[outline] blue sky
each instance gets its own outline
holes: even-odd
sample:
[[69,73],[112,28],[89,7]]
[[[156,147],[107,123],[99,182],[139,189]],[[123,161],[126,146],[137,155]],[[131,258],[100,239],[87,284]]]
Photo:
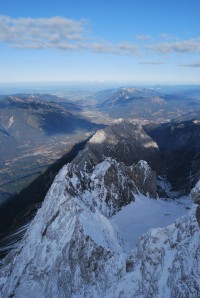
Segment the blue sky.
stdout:
[[24,82],[73,81],[114,81],[135,83],[183,83],[200,83],[200,0],[167,0],[131,0],[110,1],[80,0],[35,1],[13,0],[0,0],[0,83]]

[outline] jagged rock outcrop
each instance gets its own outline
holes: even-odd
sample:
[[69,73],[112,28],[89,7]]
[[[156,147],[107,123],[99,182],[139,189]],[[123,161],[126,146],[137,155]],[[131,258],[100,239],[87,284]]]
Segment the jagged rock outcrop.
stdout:
[[66,188],[67,193],[74,197],[78,197],[85,202],[85,198],[87,199],[89,193],[92,197],[91,206],[98,206],[99,210],[105,215],[109,217],[118,211],[121,207],[126,205],[135,200],[133,195],[141,193],[156,198],[156,190],[157,184],[156,173],[152,171],[146,161],[139,161],[138,163],[128,167],[124,163],[120,163],[110,158],[106,158],[100,164],[96,165],[91,173],[86,171],[79,171],[74,163],[70,165],[69,164],[67,173],[68,181]]
[[[149,165],[159,161],[159,151],[156,144],[144,131],[140,125],[134,124],[127,121],[121,121],[103,130],[99,130],[90,140],[85,147],[76,157],[72,162],[69,171],[69,177],[73,173],[80,181],[73,187],[69,187],[68,192],[74,196],[78,195],[84,197],[82,193],[87,190],[94,191],[94,189],[101,189],[99,196],[98,202],[105,202],[109,207],[109,215],[112,208],[112,213],[134,200],[134,193],[140,193],[156,198],[157,183],[156,172],[151,169]],[[98,176],[94,177],[98,170]]]

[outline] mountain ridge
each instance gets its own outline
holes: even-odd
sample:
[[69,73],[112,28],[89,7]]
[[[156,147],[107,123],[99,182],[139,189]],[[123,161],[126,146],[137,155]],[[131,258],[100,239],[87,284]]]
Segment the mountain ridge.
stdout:
[[[167,204],[173,204],[173,217],[177,217],[181,208],[183,216],[171,225],[160,229],[156,228],[141,236],[132,252],[125,252],[122,244],[123,240],[116,222],[111,221],[112,217],[135,203],[137,207],[143,201],[143,208],[147,207],[147,213],[153,217],[149,202],[156,206],[160,205],[160,199],[151,198],[152,185],[156,188],[155,173],[148,165],[146,161],[139,160],[138,172],[134,170],[137,164],[129,165],[124,151],[125,156],[115,154],[111,150],[111,156],[106,156],[114,144],[117,153],[121,152],[122,144],[126,145],[126,139],[121,137],[126,130],[130,133],[130,127],[140,133],[140,137],[151,139],[137,126],[124,122],[115,125],[115,130],[107,128],[105,133],[97,133],[86,146],[71,163],[63,167],[56,177],[43,202],[19,246],[9,254],[2,262],[2,268],[0,272],[0,287],[3,298],[10,296],[18,298],[27,297],[31,298],[36,296],[45,297],[105,297],[109,298],[124,297],[163,297],[177,297],[190,294],[196,297],[200,290],[198,283],[198,278],[200,274],[198,263],[200,234],[196,214],[196,206],[182,204],[182,198],[176,203],[163,202]],[[90,149],[98,148],[101,144],[100,154],[105,153],[100,161],[97,154],[88,154]],[[161,214],[161,219],[171,219],[170,214]],[[146,142],[141,141],[136,149],[141,148]],[[106,174],[111,170],[111,174],[107,175],[113,179],[106,179]],[[152,182],[144,187],[144,183],[148,180]],[[144,200],[141,194],[142,189],[146,196]],[[85,163],[88,157],[90,162],[88,167]],[[199,191],[198,186],[195,192],[198,198]],[[123,190],[127,191],[123,198]],[[166,207],[166,213],[171,209]],[[135,142],[131,148],[135,149]],[[81,164],[81,155],[84,160]],[[118,134],[112,135],[117,130]],[[193,257],[190,262],[191,253]],[[138,159],[142,155],[138,154]],[[188,208],[192,208],[189,213]]]

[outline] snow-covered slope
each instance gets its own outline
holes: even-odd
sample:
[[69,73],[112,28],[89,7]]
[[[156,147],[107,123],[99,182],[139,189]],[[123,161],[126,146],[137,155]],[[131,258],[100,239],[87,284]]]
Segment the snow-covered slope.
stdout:
[[[167,216],[171,217],[169,221],[182,213],[188,212],[184,205],[179,206],[175,203],[169,203],[137,195],[136,202],[124,208],[110,219],[105,211],[108,207],[104,201],[104,208],[96,203],[100,198],[101,188],[85,192],[83,197],[71,195],[66,191],[71,183],[77,186],[78,181],[74,174],[71,178],[65,176],[70,171],[67,165],[58,175],[49,192],[42,207],[37,214],[18,249],[6,257],[0,280],[2,297],[103,297],[105,293],[109,297],[138,297],[150,297],[147,293],[153,293],[154,289],[150,289],[150,285],[155,288],[154,296],[159,293],[157,297],[165,294],[167,283],[171,283],[174,287],[172,275],[173,271],[177,278],[177,266],[181,268],[186,279],[190,278],[192,287],[199,272],[196,262],[198,257],[197,252],[197,242],[199,238],[199,229],[195,219],[194,212],[165,229],[156,229],[142,236],[135,250],[128,256],[128,250],[124,248],[124,240],[129,240],[129,245],[139,236],[138,229],[139,224],[141,233],[152,225],[155,217],[157,225],[163,226]],[[123,232],[124,226],[120,218],[126,217],[129,224],[130,238]],[[94,181],[99,172],[100,166],[103,171],[107,170],[105,165],[98,165],[92,175]],[[142,213],[150,219],[148,227],[146,226],[148,221],[141,218]],[[156,219],[155,210],[163,213]],[[189,261],[193,263],[186,269]],[[130,296],[126,291],[130,290]],[[132,210],[132,217],[129,215]],[[169,297],[167,293],[164,297]],[[139,288],[135,286],[140,284]]]
[[137,241],[140,235],[147,232],[150,228],[165,227],[168,225],[173,223],[179,216],[185,215],[186,211],[190,209],[191,205],[191,198],[187,197],[180,198],[174,201],[166,201],[159,199],[155,200],[144,196],[145,195],[135,195],[135,202],[131,202],[129,205],[125,206],[117,213],[112,217],[112,221],[118,226],[124,244],[123,248],[128,254],[135,246]]
[[[68,185],[68,181],[65,177],[67,172],[67,167],[64,167],[55,180],[48,194],[42,207],[39,211],[32,223],[20,247],[5,259],[5,265],[7,265],[2,272],[1,279],[1,288],[2,297],[14,296],[15,297],[69,297],[79,290],[83,290],[84,286],[92,286],[95,282],[98,283],[98,278],[102,282],[103,278],[105,283],[107,279],[104,269],[107,260],[114,272],[108,272],[108,274],[114,274],[117,268],[115,269],[116,257],[120,251],[120,247],[113,229],[109,222],[97,209],[91,211],[89,204],[88,206],[78,198],[73,198],[66,194],[66,189]],[[98,266],[103,267],[98,271]]]
[[[48,193],[42,207],[38,212],[19,247],[5,258],[0,280],[2,296],[27,297],[70,297],[82,291],[87,296],[91,292],[98,297],[102,291],[111,286],[114,281],[118,280],[124,270],[125,259],[117,229],[108,218],[116,213],[122,205],[122,198],[124,197],[123,205],[134,199],[134,193],[138,192],[136,183],[131,178],[134,172],[135,167],[141,170],[142,182],[151,179],[150,170],[145,162],[140,162],[138,166],[127,167],[122,163],[106,158],[103,162],[95,166],[91,173],[76,170],[75,164],[69,164],[60,171]],[[115,176],[112,183],[106,180],[107,175]]]
[[172,297],[187,297],[196,298],[200,297],[200,236],[199,227],[196,220],[195,213],[195,206],[189,214],[176,220],[175,223],[165,228],[159,229],[159,228],[150,230],[147,234],[142,235],[136,247],[127,259],[125,275],[103,296],[111,298],[119,297],[127,298],[132,297],[136,298],[145,297],[165,298]]
[[[93,151],[92,158],[88,146],[85,154],[83,150],[84,162],[80,164],[80,156],[70,164],[64,166],[54,181],[46,197],[42,206],[33,220],[20,245],[3,260],[0,275],[0,289],[1,297],[32,298],[38,297],[45,298],[58,298],[105,297],[109,298],[128,297],[199,297],[198,278],[200,274],[199,259],[199,229],[194,206],[190,212],[191,203],[185,199],[173,202],[168,202],[151,198],[151,194],[155,195],[156,175],[145,161],[140,161],[135,164],[128,165],[123,161],[119,160],[120,156],[116,154],[116,158],[103,156],[99,163],[95,162],[98,155]],[[87,163],[86,154],[90,159],[90,167],[84,167]],[[174,223],[173,222],[177,217],[186,214]],[[151,227],[157,228],[149,231]]]

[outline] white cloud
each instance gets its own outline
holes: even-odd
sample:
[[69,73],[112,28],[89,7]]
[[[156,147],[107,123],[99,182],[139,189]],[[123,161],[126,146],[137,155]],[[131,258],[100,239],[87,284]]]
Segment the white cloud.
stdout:
[[13,47],[22,48],[31,48],[35,49],[50,48],[57,48],[76,49],[78,42],[84,41],[85,27],[85,21],[83,20],[77,21],[72,19],[68,19],[60,17],[44,18],[32,19],[34,18],[12,18],[5,16],[0,16],[0,42],[10,43]]
[[146,46],[146,49],[149,49],[162,54],[173,53],[200,53],[200,38],[193,38],[193,39],[181,41],[169,42],[161,43],[154,45],[150,45]]
[[[131,56],[143,55],[143,57],[148,57],[148,54],[161,54],[178,53],[187,54],[200,53],[200,38],[193,38],[189,40],[175,40],[158,43],[145,44],[139,43],[139,41],[148,41],[152,40],[152,37],[148,35],[137,35],[138,43],[134,44],[127,41],[119,43],[115,45],[109,41],[102,41],[96,40],[91,35],[89,38],[88,27],[88,22],[85,20],[75,20],[62,17],[40,18],[13,18],[6,16],[0,16],[0,43],[5,43],[15,48],[22,49],[57,49],[65,51],[69,51],[88,50],[95,53],[121,55],[133,55]],[[149,61],[141,63],[150,64],[160,64],[160,62]],[[163,37],[164,38],[168,37],[166,33]]]
[[122,53],[132,55],[137,55],[139,51],[139,47],[137,45],[127,42],[123,42],[125,43],[121,43],[118,47],[119,51]]
[[44,49],[46,48],[64,50],[73,51],[86,49],[97,53],[127,55],[135,55],[138,50],[137,46],[127,42],[116,45],[111,44],[107,42],[94,42],[87,37],[86,20],[74,20],[61,17],[43,18],[39,18],[35,19],[31,18],[13,18],[6,16],[0,16],[0,42],[10,44],[12,47],[20,49]]
[[99,53],[106,54],[104,53],[109,53],[116,54],[116,51],[114,47],[113,49],[113,46],[105,42],[94,42],[90,45],[88,45],[88,49],[89,48],[93,51]]
[[153,38],[149,35],[137,35],[136,37],[138,41],[143,41],[141,42],[150,40]]
[[137,55],[139,50],[139,47],[136,45],[126,42],[116,45],[111,44],[104,42],[95,42],[90,45],[88,45],[88,48],[95,52],[104,54],[111,53],[109,54],[120,55]]

